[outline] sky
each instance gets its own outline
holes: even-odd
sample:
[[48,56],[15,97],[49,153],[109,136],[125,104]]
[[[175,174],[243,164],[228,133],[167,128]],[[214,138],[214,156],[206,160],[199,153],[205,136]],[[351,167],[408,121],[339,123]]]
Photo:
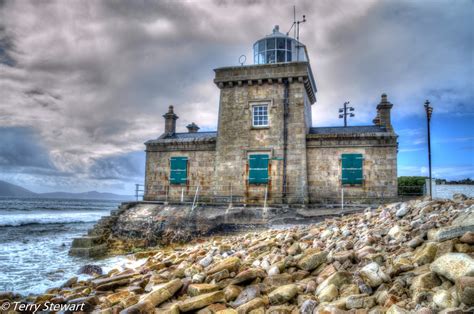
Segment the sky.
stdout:
[[307,21],[300,27],[300,39],[307,47],[318,89],[317,102],[312,108],[312,126],[336,126],[342,123],[338,116],[338,108],[347,100],[356,109],[356,116],[348,121],[350,125],[371,125],[381,93],[387,93],[392,106],[392,121],[399,138],[398,175],[427,175],[427,151],[426,120],[423,104],[428,98],[434,108],[432,127],[433,176],[448,179],[474,178],[474,52],[473,1],[378,1],[328,0],[288,1],[98,1],[88,0],[52,1],[0,0],[0,179],[40,192],[62,191],[79,192],[94,190],[132,195],[135,183],[143,183],[145,158],[143,143],[162,134],[164,129],[163,115],[169,105],[174,105],[179,118],[177,122],[178,131],[185,131],[187,123],[196,122],[202,130],[216,130],[219,92],[213,82],[214,68],[238,65],[239,55],[247,55],[246,64],[252,64],[252,44],[269,33],[277,24],[282,32],[289,29],[293,20],[293,4],[299,17],[305,13]]

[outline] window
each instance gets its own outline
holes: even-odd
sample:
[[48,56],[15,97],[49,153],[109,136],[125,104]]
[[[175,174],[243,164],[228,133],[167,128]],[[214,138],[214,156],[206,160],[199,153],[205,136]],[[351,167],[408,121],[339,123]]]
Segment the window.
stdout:
[[266,104],[257,104],[259,105],[254,105],[252,108],[252,125],[255,127],[263,127],[268,126],[268,105]]
[[186,157],[171,157],[170,162],[170,183],[173,184],[186,184],[187,182],[187,168],[188,158]]
[[268,174],[269,154],[253,154],[249,156],[249,169],[248,180],[249,184],[268,184]]
[[363,182],[363,158],[362,154],[342,154],[341,158],[342,162],[342,185],[361,185]]

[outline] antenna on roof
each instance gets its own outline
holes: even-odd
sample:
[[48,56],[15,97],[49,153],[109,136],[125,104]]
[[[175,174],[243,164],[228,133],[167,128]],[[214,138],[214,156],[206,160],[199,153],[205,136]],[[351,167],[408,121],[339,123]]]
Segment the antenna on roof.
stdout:
[[[306,18],[304,14],[302,17],[302,20],[297,21],[296,18],[296,8],[297,7],[293,6],[294,19],[292,24],[290,28],[286,34],[288,36],[291,30],[295,27],[294,29],[294,33],[293,37],[297,39],[295,40],[299,40],[299,24],[306,22]],[[296,24],[296,28],[295,26]]]

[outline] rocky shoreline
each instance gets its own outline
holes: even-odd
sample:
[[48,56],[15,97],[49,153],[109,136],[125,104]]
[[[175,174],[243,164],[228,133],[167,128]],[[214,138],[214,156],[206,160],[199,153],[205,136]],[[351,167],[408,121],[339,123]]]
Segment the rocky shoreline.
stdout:
[[[419,200],[385,205],[359,213],[329,218],[319,223],[278,230],[270,230],[196,239],[185,245],[173,245],[134,254],[137,266],[122,270],[116,270],[81,281],[73,277],[61,287],[53,288],[38,296],[24,297],[8,292],[0,292],[0,304],[19,302],[23,304],[85,304],[84,312],[105,313],[197,313],[203,314],[262,313],[391,313],[468,313],[474,311],[474,200],[459,195],[455,200]],[[6,313],[16,313],[11,309]]]

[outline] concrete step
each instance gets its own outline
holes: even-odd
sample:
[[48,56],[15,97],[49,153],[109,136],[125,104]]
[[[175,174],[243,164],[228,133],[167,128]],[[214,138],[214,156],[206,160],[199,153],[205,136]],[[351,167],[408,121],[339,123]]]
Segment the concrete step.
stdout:
[[84,257],[97,257],[104,256],[107,252],[107,244],[102,244],[89,247],[72,247],[69,251],[69,255],[73,256]]
[[85,236],[78,238],[74,238],[72,243],[72,247],[77,248],[87,248],[95,246],[102,243],[102,237],[96,236]]

